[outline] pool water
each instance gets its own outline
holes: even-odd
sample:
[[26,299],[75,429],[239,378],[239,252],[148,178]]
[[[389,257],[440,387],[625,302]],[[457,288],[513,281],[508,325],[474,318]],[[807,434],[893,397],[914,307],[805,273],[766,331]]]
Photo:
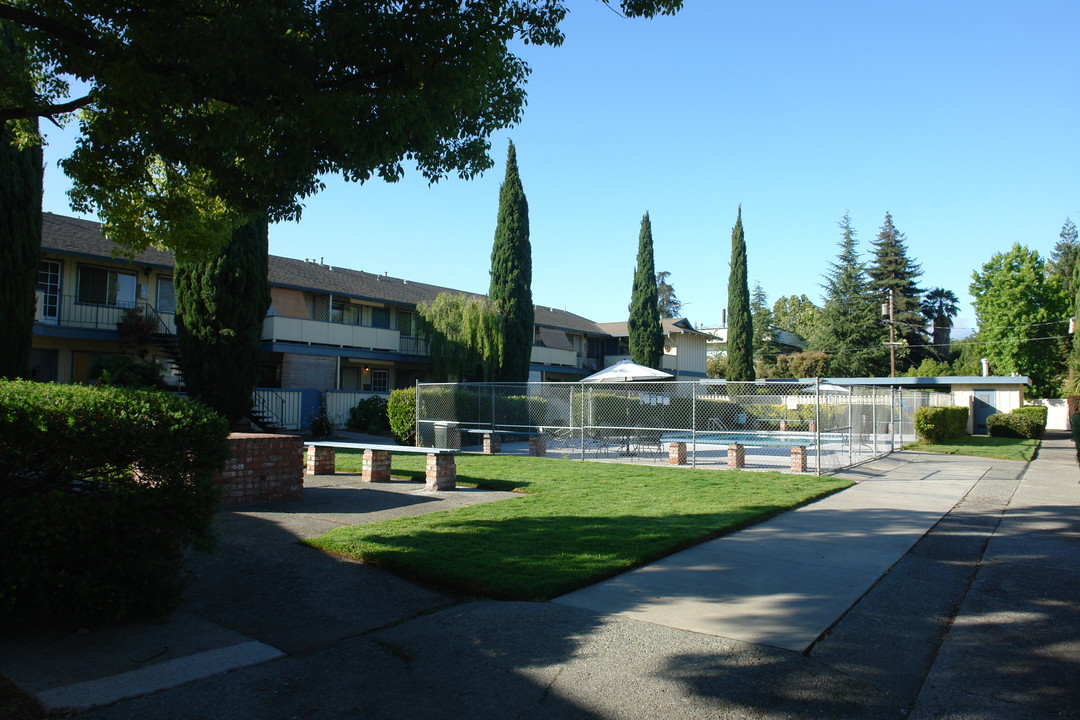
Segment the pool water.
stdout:
[[[705,431],[694,434],[688,433],[672,433],[663,435],[663,443],[678,442],[694,443],[709,445],[729,445],[737,443],[749,446],[793,447],[800,446],[813,446],[816,441],[814,433],[803,432],[756,431],[734,430],[736,431]],[[821,434],[821,443],[841,442],[841,436]]]

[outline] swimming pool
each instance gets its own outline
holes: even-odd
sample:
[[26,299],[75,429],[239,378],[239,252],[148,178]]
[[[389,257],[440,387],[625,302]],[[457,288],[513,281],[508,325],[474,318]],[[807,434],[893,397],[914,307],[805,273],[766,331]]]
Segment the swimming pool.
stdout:
[[[683,432],[665,433],[662,439],[663,443],[682,442],[689,444],[695,442],[700,445],[729,445],[737,443],[746,446],[761,446],[782,447],[813,446],[817,441],[814,433],[807,432],[755,431],[744,430],[722,431],[709,430],[696,433]],[[828,434],[822,433],[821,438],[822,444],[843,442],[843,436],[839,434]]]

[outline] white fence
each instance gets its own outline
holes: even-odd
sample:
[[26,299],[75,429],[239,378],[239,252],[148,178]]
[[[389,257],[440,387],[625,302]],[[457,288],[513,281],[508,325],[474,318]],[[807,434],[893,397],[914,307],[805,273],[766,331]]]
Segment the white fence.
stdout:
[[324,392],[324,400],[328,414],[337,428],[344,428],[348,424],[351,409],[355,407],[363,400],[370,397],[380,397],[385,399],[389,396],[384,393],[378,393],[358,391],[333,390]]

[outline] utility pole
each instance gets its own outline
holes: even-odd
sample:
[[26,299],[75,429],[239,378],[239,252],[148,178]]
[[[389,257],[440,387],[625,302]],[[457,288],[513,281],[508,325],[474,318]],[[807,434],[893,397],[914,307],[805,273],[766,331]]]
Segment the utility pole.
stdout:
[[890,377],[896,377],[895,348],[896,348],[895,333],[895,318],[894,297],[892,288],[888,288],[888,303],[882,305],[882,315],[888,317],[888,322],[890,334],[888,344],[890,351]]

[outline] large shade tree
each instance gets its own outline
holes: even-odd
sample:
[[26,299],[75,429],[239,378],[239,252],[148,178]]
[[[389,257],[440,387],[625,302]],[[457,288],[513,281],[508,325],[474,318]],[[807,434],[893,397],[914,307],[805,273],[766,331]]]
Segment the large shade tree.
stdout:
[[674,287],[667,281],[671,274],[669,271],[659,271],[657,274],[657,282],[658,304],[660,316],[662,318],[672,319],[681,317],[682,303],[677,297]]
[[736,222],[732,230],[729,280],[728,289],[727,379],[735,381],[752,381],[756,378],[753,358],[754,344],[753,321],[747,275],[747,255],[740,206],[738,210]]
[[973,298],[983,356],[989,360],[992,373],[998,375],[1017,373],[1029,376],[1033,382],[1032,392],[1037,397],[1054,396],[1064,378],[1066,351],[1061,338],[1066,332],[1072,304],[1063,291],[1060,280],[1048,270],[1046,261],[1036,252],[1015,242],[1009,251],[995,254],[973,274],[969,290]]
[[[101,216],[111,239],[132,251],[153,243],[175,250],[182,261],[187,253],[208,254],[228,241],[233,230],[258,213],[267,213],[271,221],[299,218],[302,199],[320,190],[322,175],[335,172],[352,181],[401,178],[406,160],[432,181],[453,173],[469,178],[491,166],[488,138],[493,131],[516,123],[522,117],[529,66],[509,48],[517,42],[558,46],[567,4],[558,0],[465,0],[450,2],[397,3],[362,0],[253,0],[239,3],[220,0],[102,2],[98,0],[8,0],[0,4],[0,20],[16,26],[32,60],[33,86],[0,72],[0,121],[60,116],[78,110],[79,136],[74,153],[62,165],[72,179],[75,206]],[[683,0],[621,0],[617,4],[627,17],[676,13]]]
[[660,370],[663,354],[664,340],[658,303],[653,242],[650,217],[647,211],[641,221],[635,271],[633,279],[628,321],[628,341],[631,358],[635,363]]
[[[0,378],[25,378],[29,373],[35,305],[35,291],[40,253],[43,159],[35,122],[0,121],[0,269],[0,337],[4,338],[0,351]],[[14,82],[21,80],[26,87],[31,84],[24,51],[14,40],[9,23],[0,21],[0,74]]]
[[491,272],[489,297],[500,318],[502,346],[501,359],[494,379],[511,382],[524,382],[528,380],[534,329],[534,308],[531,289],[532,264],[527,200],[519,176],[515,146],[510,142],[504,181],[500,189],[497,223],[491,257]]
[[260,369],[262,325],[271,302],[268,278],[268,232],[266,216],[261,216],[233,231],[231,240],[211,259],[177,263],[175,276],[177,311],[176,315],[181,369],[190,394],[216,410],[231,422],[237,422],[251,410],[253,393]]

